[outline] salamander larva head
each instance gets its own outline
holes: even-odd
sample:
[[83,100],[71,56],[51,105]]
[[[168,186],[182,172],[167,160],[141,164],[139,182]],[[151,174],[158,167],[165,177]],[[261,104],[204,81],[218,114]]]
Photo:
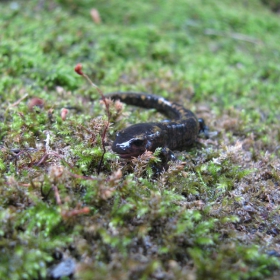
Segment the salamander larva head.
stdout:
[[112,146],[112,150],[118,154],[122,158],[130,159],[130,158],[138,156],[142,154],[147,150],[153,151],[153,144],[154,126],[147,124],[141,123],[143,124],[139,124],[133,125],[121,131],[116,134],[116,138]]

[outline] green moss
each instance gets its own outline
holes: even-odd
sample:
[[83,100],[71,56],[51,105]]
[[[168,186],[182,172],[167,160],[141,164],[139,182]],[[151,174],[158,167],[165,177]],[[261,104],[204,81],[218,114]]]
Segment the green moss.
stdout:
[[[1,265],[0,274],[1,278],[26,279],[36,278],[40,276],[45,277],[47,272],[47,264],[51,262],[53,258],[51,253],[55,251],[56,248],[69,244],[71,240],[71,237],[67,236],[64,225],[61,224],[61,217],[59,214],[59,209],[46,206],[43,202],[36,205],[20,212],[22,213],[16,213],[15,209],[1,210],[1,219],[2,223],[1,228],[1,245],[3,254],[1,254]],[[14,254],[10,254],[12,250]]]
[[[145,0],[140,2],[72,0],[30,1],[24,3],[1,1],[0,90],[0,279],[46,279],[48,269],[58,262],[56,254],[75,259],[77,266],[75,277],[82,279],[224,279],[268,279],[279,274],[279,261],[276,257],[279,231],[278,220],[279,190],[279,93],[279,18],[263,6],[260,0],[244,1],[171,1]],[[218,132],[210,140],[199,138],[200,144],[174,153],[182,161],[170,163],[169,169],[157,175],[162,160],[160,149],[153,154],[147,153],[129,163],[124,163],[109,148],[116,132],[130,124],[140,122],[157,121],[164,118],[154,110],[136,109],[129,106],[110,105],[111,123],[104,140],[106,152],[103,159],[102,135],[108,119],[98,93],[73,71],[76,63],[82,63],[84,72],[105,92],[125,91],[152,92],[180,103],[204,118],[211,132]],[[92,8],[98,9],[101,19],[101,24],[95,24],[89,13]],[[40,107],[33,106],[37,98],[43,102]],[[68,110],[66,116],[61,115],[63,108]]]

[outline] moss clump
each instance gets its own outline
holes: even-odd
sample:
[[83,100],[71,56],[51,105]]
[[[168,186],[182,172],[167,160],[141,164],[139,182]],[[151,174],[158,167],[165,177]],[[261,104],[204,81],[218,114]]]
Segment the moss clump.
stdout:
[[[279,277],[279,252],[278,245],[279,227],[278,206],[280,202],[279,183],[280,179],[279,118],[279,17],[264,8],[260,0],[245,1],[192,1],[142,1],[138,3],[123,1],[82,1],[68,0],[36,1],[30,0],[23,3],[2,1],[0,20],[1,34],[0,57],[1,74],[0,85],[0,279],[46,279],[51,276],[54,268],[70,259],[75,267],[75,277],[81,279],[271,279]],[[144,154],[128,163],[122,161],[110,149],[115,132],[132,123],[164,119],[156,110],[137,109],[110,101],[110,125],[104,138],[108,117],[97,92],[83,81],[72,69],[81,62],[85,71],[104,93],[123,90],[151,92],[181,103],[205,119],[206,123],[217,135],[209,139],[199,139],[199,143],[187,150],[175,151],[178,161],[172,163],[160,175],[154,165],[161,161],[160,152]],[[89,15],[93,7],[100,13],[101,22],[97,24]],[[68,279],[70,274],[60,276]]]

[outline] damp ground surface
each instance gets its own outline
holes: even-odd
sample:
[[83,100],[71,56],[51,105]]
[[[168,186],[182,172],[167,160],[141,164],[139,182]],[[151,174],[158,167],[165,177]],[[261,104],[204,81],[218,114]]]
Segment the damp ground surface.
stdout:
[[[32,0],[26,1],[0,1],[0,220],[0,279],[7,279],[232,279],[280,279],[280,212],[280,111],[280,21],[278,1],[237,0],[233,1],[196,0],[144,1]],[[82,69],[105,94],[114,91],[148,92],[179,102],[204,119],[212,133],[209,139],[200,136],[196,145],[175,152],[178,159],[160,174],[154,174],[154,164],[160,160],[159,151],[154,154],[147,153],[129,163],[124,162],[110,149],[115,133],[133,123],[156,121],[166,118],[155,111],[110,102],[110,123],[108,127],[108,115],[97,90],[73,70],[77,63],[82,63]]]

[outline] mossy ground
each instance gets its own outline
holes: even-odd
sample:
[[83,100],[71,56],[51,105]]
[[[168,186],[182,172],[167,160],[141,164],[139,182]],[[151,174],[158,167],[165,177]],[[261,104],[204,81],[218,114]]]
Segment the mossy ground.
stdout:
[[[280,146],[280,97],[280,17],[257,0],[216,1],[212,0],[128,1],[124,0],[114,1],[67,0],[31,1],[0,1],[0,65],[1,69],[0,90],[0,217],[0,279],[46,279],[49,268],[69,257],[76,262],[75,279],[278,279],[280,272],[279,222]],[[172,164],[168,170],[159,176],[153,176],[151,166],[157,158],[146,154],[125,166],[109,148],[116,131],[131,123],[163,118],[153,110],[134,110],[127,105],[123,111],[111,104],[112,120],[106,139],[107,150],[100,175],[97,171],[102,154],[101,136],[107,121],[105,110],[99,103],[99,94],[72,70],[77,63],[82,63],[83,69],[104,92],[124,90],[151,92],[182,103],[204,119],[212,131],[217,131],[219,135],[208,140],[200,139],[201,144],[176,154],[181,162]],[[92,8],[98,9],[102,22],[98,24],[89,16]],[[65,120],[61,116],[61,108],[69,108]],[[32,107],[39,99],[44,101],[42,108]]]

